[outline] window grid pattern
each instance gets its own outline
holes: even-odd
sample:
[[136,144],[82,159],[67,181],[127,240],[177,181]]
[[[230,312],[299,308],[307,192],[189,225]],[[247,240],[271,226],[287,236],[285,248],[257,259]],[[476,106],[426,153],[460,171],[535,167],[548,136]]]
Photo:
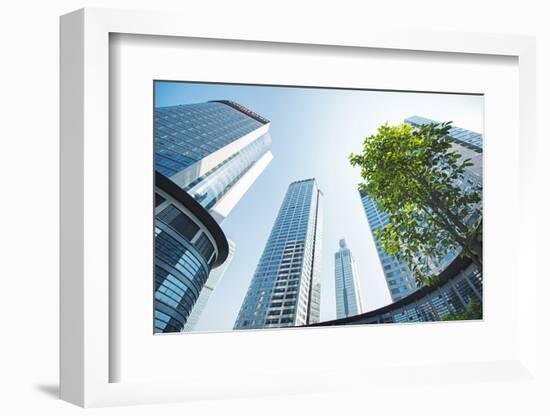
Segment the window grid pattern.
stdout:
[[234,326],[235,329],[245,329],[290,326],[318,322],[318,304],[320,296],[320,285],[317,278],[318,274],[320,251],[320,229],[322,220],[321,205],[321,194],[316,185],[315,181],[311,179],[290,184],[247,292]]
[[161,223],[157,223],[155,241],[155,291],[154,295],[155,305],[155,315],[154,332],[178,332],[182,330],[204,284],[208,278],[209,268],[205,260],[193,246],[172,229],[165,226]]
[[[450,313],[456,312],[464,310],[467,304],[472,301],[482,302],[482,277],[478,270],[474,265],[470,265],[467,269],[445,283],[440,288],[429,293],[423,297],[400,306],[389,312],[372,315],[361,321],[355,321],[354,324],[402,323],[439,321]],[[472,285],[478,287],[477,291],[472,290]]]
[[[418,287],[411,272],[406,263],[395,256],[388,255],[383,249],[379,240],[374,237],[376,230],[384,227],[389,221],[388,214],[378,209],[376,203],[364,193],[360,191],[360,198],[374,238],[376,247],[391,298],[395,302],[414,292]],[[449,137],[454,142],[452,150],[460,152],[463,158],[469,158],[474,165],[465,171],[464,177],[458,179],[456,185],[468,192],[473,186],[480,186],[482,181],[482,159],[483,135],[457,127],[452,127],[449,132]],[[459,253],[459,249],[452,249],[443,258],[432,259],[434,272],[442,270],[452,262]],[[418,116],[413,116],[405,119],[405,123],[415,127],[439,122]],[[478,220],[478,216],[473,216],[467,220],[471,222]]]
[[235,250],[235,243],[228,239],[229,247],[229,253],[225,262],[221,265],[211,271],[195,304],[192,311],[187,320],[184,330],[185,332],[193,331],[197,325],[214,291],[231,263]]
[[340,249],[335,254],[335,283],[336,305],[336,315],[337,319],[360,314],[362,313],[361,297],[356,265],[350,249],[346,245],[345,240],[340,240]]
[[[454,141],[459,144],[477,152],[477,153],[481,153],[483,148],[483,137],[481,134],[458,127],[454,126],[449,131],[448,136]],[[418,116],[414,116],[404,119],[406,123],[416,127],[439,122],[426,118]]]
[[154,123],[155,151],[155,169],[164,175],[170,177],[230,143],[255,130],[262,126],[263,124],[231,106],[218,102],[201,103],[155,108]]
[[374,240],[375,244],[391,297],[394,302],[412,293],[417,289],[417,285],[410,270],[404,261],[395,256],[387,254],[382,248],[380,240],[375,237],[376,230],[383,228],[389,221],[389,215],[385,212],[379,210],[376,203],[363,192],[359,191],[361,200]]

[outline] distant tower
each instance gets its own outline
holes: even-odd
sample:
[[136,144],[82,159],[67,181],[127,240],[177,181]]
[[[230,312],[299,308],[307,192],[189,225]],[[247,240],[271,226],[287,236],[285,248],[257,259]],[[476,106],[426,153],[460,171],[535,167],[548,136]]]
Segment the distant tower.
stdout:
[[355,261],[350,250],[347,246],[345,239],[341,239],[339,242],[340,249],[335,254],[335,283],[336,309],[337,319],[351,316],[363,313],[359,280]]
[[323,194],[318,188],[314,178],[291,183],[288,189],[266,245],[260,259],[233,329],[245,329],[296,326],[320,322],[320,280],[322,225],[322,206]]

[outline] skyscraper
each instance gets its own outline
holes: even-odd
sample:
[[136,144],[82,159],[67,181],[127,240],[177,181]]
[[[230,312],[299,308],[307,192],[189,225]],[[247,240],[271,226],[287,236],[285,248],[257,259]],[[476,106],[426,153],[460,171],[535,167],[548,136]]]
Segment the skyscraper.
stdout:
[[222,265],[211,271],[209,276],[203,287],[201,292],[189,316],[185,326],[184,331],[189,332],[195,330],[196,327],[208,303],[213,292],[214,291],[224,275],[232,260],[235,250],[235,243],[228,239],[229,249],[228,257]]
[[[483,141],[483,136],[479,133],[470,131],[459,127],[454,126],[449,130],[448,137],[452,142],[452,151],[456,151],[462,155],[461,159],[470,159],[473,166],[466,168],[464,178],[461,178],[460,186],[466,187],[473,185],[481,185],[482,177]],[[418,116],[412,116],[404,120],[406,124],[416,127],[432,123],[439,123],[436,121]]]
[[380,242],[375,236],[376,230],[383,228],[389,221],[387,213],[379,210],[375,202],[364,193],[359,191],[360,196],[374,240],[388,288],[391,297],[394,302],[408,295],[416,290],[417,286],[414,278],[405,261],[399,259],[395,256],[387,254],[383,249]]
[[294,182],[290,184],[251,282],[233,329],[247,329],[296,326],[319,322],[320,317],[320,281],[323,193],[318,189],[315,179],[309,179]]
[[339,243],[340,248],[335,254],[335,283],[336,311],[337,319],[351,316],[363,313],[360,289],[359,278],[355,261],[350,250],[347,246],[345,239],[341,239]]
[[[447,137],[452,141],[451,151],[459,152],[460,156],[459,163],[468,158],[473,165],[466,168],[463,175],[455,180],[455,185],[467,192],[475,188],[482,189],[483,136],[479,133],[467,130],[459,127],[453,126],[449,131]],[[432,270],[437,273],[447,267],[454,258],[460,253],[460,248],[450,250],[444,257],[437,259],[433,259]],[[418,116],[411,116],[404,121],[415,128],[426,124],[438,123],[440,122]],[[480,218],[482,202],[478,206],[478,212],[465,219],[469,223],[474,223]]]
[[178,332],[184,329],[195,304],[209,278],[211,270],[223,266],[230,253],[228,240],[219,225],[271,160],[269,128],[269,121],[238,104],[230,101],[217,101],[204,103],[155,108],[155,294],[155,332]]
[[[464,147],[472,150],[480,154],[482,153],[483,145],[483,138],[482,134],[464,129],[456,126],[452,126],[448,133],[449,138],[455,143]],[[441,123],[424,117],[415,115],[404,119],[405,123],[417,127],[424,125],[436,123]]]
[[[464,177],[457,180],[457,185],[466,190],[473,186],[480,186],[482,181],[482,153],[483,139],[481,134],[470,131],[457,127],[452,127],[447,135],[453,142],[451,150],[459,152],[463,158],[469,158],[474,165],[466,169]],[[375,238],[375,243],[391,297],[394,302],[412,293],[417,289],[417,285],[411,272],[405,262],[387,254],[382,248],[379,240]],[[376,203],[365,194],[359,190],[360,196],[373,236],[377,229],[383,228],[389,221],[388,214],[378,209]],[[456,256],[459,250],[451,250],[445,257],[435,260],[434,269],[444,269]],[[438,122],[418,116],[413,116],[405,119],[405,123],[415,127],[425,124],[436,123]]]
[[155,108],[155,169],[191,195],[220,223],[228,214],[272,159],[271,149],[271,138],[269,134],[270,121],[264,118],[235,102],[224,100],[203,103]]

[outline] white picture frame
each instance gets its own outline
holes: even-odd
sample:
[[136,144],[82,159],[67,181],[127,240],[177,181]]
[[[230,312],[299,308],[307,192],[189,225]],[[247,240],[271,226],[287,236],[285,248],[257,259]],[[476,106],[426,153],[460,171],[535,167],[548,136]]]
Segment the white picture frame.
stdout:
[[[535,43],[533,38],[503,35],[413,32],[343,32],[327,34],[321,27],[312,26],[307,32],[292,27],[283,29],[267,24],[244,35],[236,32],[230,23],[208,27],[188,17],[175,14],[99,9],[83,9],[61,17],[61,259],[60,352],[61,398],[83,407],[176,401],[204,398],[249,396],[282,392],[316,392],[341,388],[340,379],[346,378],[356,383],[372,384],[376,378],[413,376],[410,380],[432,380],[443,368],[453,376],[466,380],[472,373],[481,372],[487,377],[523,380],[536,376],[536,305],[535,300],[536,272],[534,263],[529,261],[530,241],[535,241],[536,219],[527,213],[534,212],[534,188],[530,180],[535,168]],[[109,101],[110,97],[109,56],[111,34],[120,34],[243,41],[309,45],[432,52],[444,54],[497,55],[518,58],[520,166],[518,211],[520,215],[516,252],[523,275],[517,293],[517,320],[523,324],[518,327],[517,346],[507,359],[466,363],[442,362],[438,366],[420,364],[414,369],[369,368],[369,376],[349,368],[320,370],[326,375],[321,381],[317,374],[297,373],[289,381],[286,374],[270,374],[271,384],[234,382],[234,375],[222,369],[213,382],[211,371],[202,378],[196,376],[175,381],[111,382],[110,365],[119,358],[110,347],[110,311],[113,299],[109,296],[112,261],[109,250],[110,204],[110,173],[113,169],[109,148]],[[272,387],[282,380],[286,387],[277,390]],[[315,334],[320,341],[330,332]],[[361,328],[347,328],[354,332]],[[238,334],[249,337],[253,334]]]

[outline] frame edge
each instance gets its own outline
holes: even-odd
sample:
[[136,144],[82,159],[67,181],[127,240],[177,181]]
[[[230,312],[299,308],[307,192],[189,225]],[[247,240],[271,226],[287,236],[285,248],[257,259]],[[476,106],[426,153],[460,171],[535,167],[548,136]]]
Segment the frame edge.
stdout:
[[60,389],[59,394],[61,399],[80,406],[84,405],[84,244],[84,101],[84,10],[81,9],[60,17],[60,146],[59,150],[60,164],[60,216],[59,220],[60,244],[60,352]]

